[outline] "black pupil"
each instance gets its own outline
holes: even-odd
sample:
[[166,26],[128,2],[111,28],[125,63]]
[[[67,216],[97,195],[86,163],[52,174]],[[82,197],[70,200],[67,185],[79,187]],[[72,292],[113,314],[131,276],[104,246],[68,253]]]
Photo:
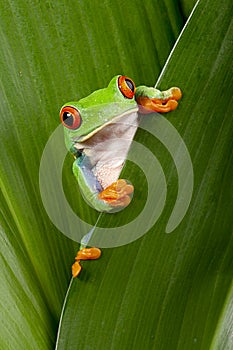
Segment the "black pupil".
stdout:
[[68,112],[64,112],[63,115],[63,122],[68,126],[72,126],[73,124],[73,116],[72,114]]
[[127,79],[125,80],[128,86],[133,93],[134,91],[134,86],[131,80]]

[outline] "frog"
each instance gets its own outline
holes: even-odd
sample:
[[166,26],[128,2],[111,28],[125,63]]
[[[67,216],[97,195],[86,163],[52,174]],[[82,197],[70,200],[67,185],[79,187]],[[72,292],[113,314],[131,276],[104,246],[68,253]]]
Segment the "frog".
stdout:
[[[156,88],[143,85],[137,87],[132,79],[124,75],[117,75],[112,78],[107,87],[95,91],[78,101],[72,101],[64,104],[60,111],[60,120],[64,127],[65,144],[67,149],[74,156],[73,173],[78,182],[80,190],[85,201],[92,207],[100,212],[112,213],[122,210],[130,204],[133,196],[134,188],[131,182],[126,179],[119,178],[131,144],[138,127],[141,115],[148,114],[153,112],[166,113],[175,110],[182,95],[180,88],[172,87],[162,92]],[[73,267],[74,277],[80,273],[80,260],[97,259],[102,253],[94,248],[83,247],[78,253]]]

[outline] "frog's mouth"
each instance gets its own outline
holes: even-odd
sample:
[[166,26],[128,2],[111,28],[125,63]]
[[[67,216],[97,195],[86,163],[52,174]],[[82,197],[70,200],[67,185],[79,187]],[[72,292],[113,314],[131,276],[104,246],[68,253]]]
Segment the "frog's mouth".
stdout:
[[136,131],[139,123],[138,119],[137,108],[114,118],[113,119],[77,141],[74,146],[80,153],[88,158],[90,166],[90,169],[103,188],[105,188],[117,180],[119,176],[127,156],[128,151]]
[[78,143],[83,142],[84,142],[95,135],[97,133],[108,126],[108,125],[117,124],[125,124],[129,122],[132,123],[133,121],[130,116],[130,120],[126,120],[129,115],[133,116],[131,115],[138,112],[138,107],[136,107],[136,108],[128,110],[116,117],[98,127],[94,130],[89,133],[78,138],[77,141]]

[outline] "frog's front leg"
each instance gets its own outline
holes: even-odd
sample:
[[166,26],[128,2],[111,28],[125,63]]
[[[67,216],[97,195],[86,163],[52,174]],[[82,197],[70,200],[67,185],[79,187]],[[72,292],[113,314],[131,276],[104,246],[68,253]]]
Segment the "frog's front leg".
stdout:
[[130,203],[134,188],[133,186],[123,179],[119,179],[111,184],[105,188],[103,188],[92,171],[91,165],[87,156],[77,158],[73,164],[73,171],[76,178],[78,182],[83,196],[86,201],[93,207],[97,210],[103,212],[117,211],[122,209]]
[[177,87],[173,87],[165,91],[161,91],[152,87],[140,86],[136,89],[135,97],[139,107],[139,111],[144,114],[155,112],[164,113],[169,112],[177,108],[178,104],[178,100],[182,97],[182,91]]

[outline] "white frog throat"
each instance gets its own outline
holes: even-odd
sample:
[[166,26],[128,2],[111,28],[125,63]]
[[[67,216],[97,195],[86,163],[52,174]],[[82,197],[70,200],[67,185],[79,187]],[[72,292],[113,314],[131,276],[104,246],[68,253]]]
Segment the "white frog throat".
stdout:
[[82,154],[88,157],[91,166],[91,170],[101,185],[104,189],[110,185],[118,179],[128,153],[131,144],[139,123],[137,111],[132,111],[128,114],[121,117],[123,118],[116,118],[112,120],[112,122],[105,125],[99,130],[84,141],[75,143],[75,149],[82,150]]

